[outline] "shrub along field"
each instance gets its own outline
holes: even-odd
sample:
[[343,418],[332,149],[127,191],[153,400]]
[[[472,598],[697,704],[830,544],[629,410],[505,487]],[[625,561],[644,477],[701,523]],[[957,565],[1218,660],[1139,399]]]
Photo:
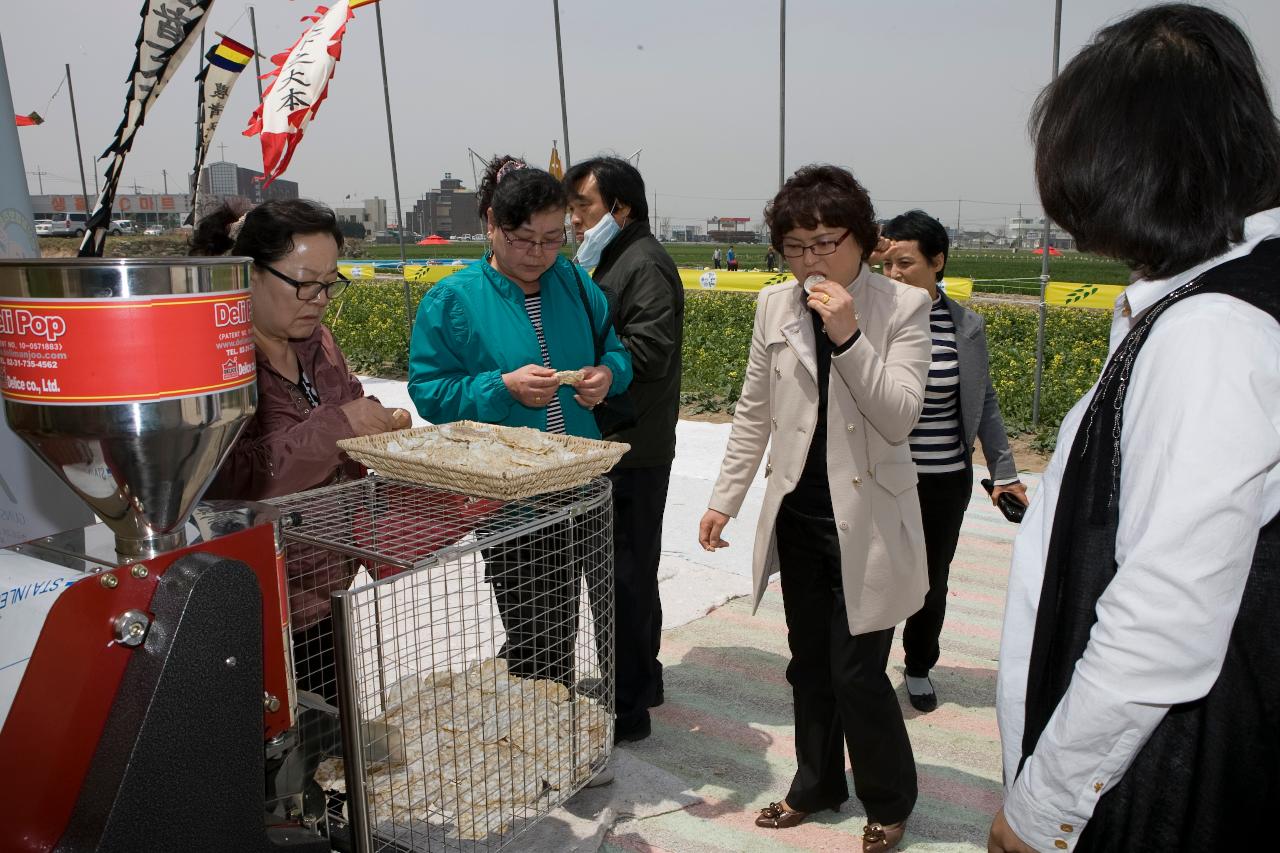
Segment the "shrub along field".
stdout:
[[[687,292],[684,336],[682,393],[686,404],[699,411],[730,411],[741,390],[749,348],[755,307],[755,295],[724,292]],[[1095,382],[1105,358],[1110,317],[1106,311],[1050,307],[1046,327],[1046,359],[1041,405],[1041,423],[1036,445],[1051,449],[1057,427],[1068,408]],[[404,317],[403,290],[397,281],[358,283],[330,308],[329,324],[354,370],[380,375],[405,376],[408,366],[408,335]],[[1022,432],[1030,430],[1034,375],[1037,313],[1034,306],[976,302],[969,305],[986,319],[993,379],[1009,432]],[[428,285],[418,284],[410,286],[415,307]]]

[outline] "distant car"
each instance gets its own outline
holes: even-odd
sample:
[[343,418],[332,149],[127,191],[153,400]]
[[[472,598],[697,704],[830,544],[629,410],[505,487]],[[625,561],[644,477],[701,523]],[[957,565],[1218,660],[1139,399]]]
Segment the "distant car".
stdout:
[[52,220],[51,231],[52,236],[71,236],[82,237],[86,231],[87,213],[66,213],[55,216]]
[[53,220],[43,219],[41,220],[36,220],[34,224],[35,228],[35,233],[39,236],[51,236],[53,233]]
[[143,233],[147,236],[159,236],[164,234],[165,230],[161,225],[150,225],[145,228]]
[[112,220],[109,233],[116,236],[125,235],[132,235],[136,233],[136,229],[132,221],[127,219]]

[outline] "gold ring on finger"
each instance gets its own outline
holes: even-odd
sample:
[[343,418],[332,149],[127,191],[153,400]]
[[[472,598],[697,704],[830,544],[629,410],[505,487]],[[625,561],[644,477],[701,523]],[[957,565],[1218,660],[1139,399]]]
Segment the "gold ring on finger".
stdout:
[[829,303],[831,299],[830,294],[823,293],[822,296],[822,302],[824,305]]

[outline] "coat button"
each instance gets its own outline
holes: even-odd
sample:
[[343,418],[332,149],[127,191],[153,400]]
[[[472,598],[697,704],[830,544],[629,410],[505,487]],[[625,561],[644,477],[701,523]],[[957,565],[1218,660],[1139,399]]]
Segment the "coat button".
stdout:
[[771,424],[773,429],[776,430],[778,425],[777,422],[776,418],[771,418]]
[[847,431],[850,432],[854,432],[856,429],[856,425],[851,423],[847,425]]
[[776,367],[774,368],[775,376],[780,379],[782,375],[780,368]]
[[849,529],[849,525],[847,521],[843,521],[839,522],[839,529],[846,531]]
[[765,470],[765,477],[769,476],[772,472],[772,467],[771,463],[767,463]]
[[1070,824],[1064,823],[1059,826],[1061,831],[1069,833],[1073,832],[1073,826]]
[[863,480],[859,477],[854,477],[852,480],[852,484],[856,486],[861,484]]
[[1054,843],[1056,848],[1062,850],[1066,850],[1069,846],[1066,841],[1061,839],[1057,839]]

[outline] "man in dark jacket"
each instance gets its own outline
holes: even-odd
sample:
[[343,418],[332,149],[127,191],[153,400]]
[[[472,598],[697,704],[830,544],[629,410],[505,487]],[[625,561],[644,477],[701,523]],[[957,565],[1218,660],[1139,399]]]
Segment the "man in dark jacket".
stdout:
[[578,260],[593,270],[593,278],[607,295],[617,333],[632,356],[634,374],[629,393],[638,415],[635,424],[606,437],[631,444],[631,448],[611,474],[615,504],[615,669],[617,686],[615,740],[638,741],[650,735],[649,708],[663,703],[662,668],[658,660],[662,618],[657,579],[663,516],[674,453],[679,404],[684,310],[683,287],[674,263],[650,231],[644,182],[637,169],[618,157],[600,157],[575,164],[563,178],[570,197],[570,216],[580,248]]

